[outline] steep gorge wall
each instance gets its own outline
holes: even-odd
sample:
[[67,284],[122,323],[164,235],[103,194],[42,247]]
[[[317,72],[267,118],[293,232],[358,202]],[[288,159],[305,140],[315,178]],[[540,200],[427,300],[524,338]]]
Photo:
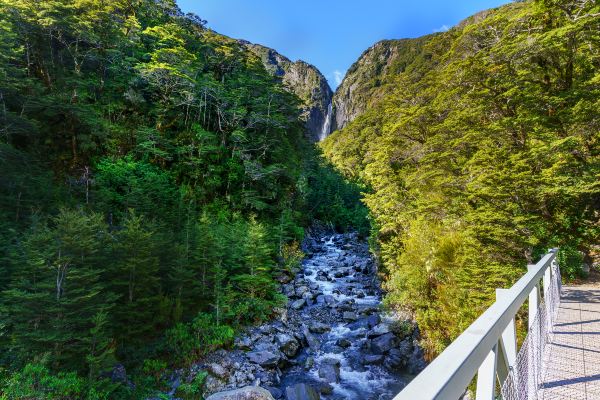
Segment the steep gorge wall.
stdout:
[[311,141],[320,141],[328,132],[323,132],[323,128],[326,124],[328,109],[332,101],[333,93],[327,81],[320,71],[312,65],[300,60],[293,62],[273,49],[241,40],[240,43],[260,57],[267,70],[274,75],[281,77],[284,84],[302,100],[302,118],[306,123],[306,133]]
[[333,97],[334,117],[333,130],[341,129],[380,100],[388,92],[386,88],[389,78],[421,64],[424,58],[423,53],[423,46],[433,35],[412,39],[384,40],[378,42],[362,53],[358,60],[351,66],[342,82],[335,92]]

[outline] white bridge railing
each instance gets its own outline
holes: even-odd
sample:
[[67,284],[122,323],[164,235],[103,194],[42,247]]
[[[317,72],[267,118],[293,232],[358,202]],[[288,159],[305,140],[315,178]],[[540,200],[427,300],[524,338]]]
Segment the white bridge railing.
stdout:
[[[535,399],[542,367],[542,352],[547,336],[550,331],[560,297],[560,274],[556,260],[556,249],[551,249],[536,265],[528,265],[528,272],[509,289],[497,289],[495,302],[454,341],[423,371],[396,396],[393,400],[452,400],[461,398],[472,380],[477,375],[476,400],[493,400],[497,398],[496,388],[498,382],[504,396],[506,391],[526,392],[515,395],[509,394],[505,398]],[[517,345],[515,325],[515,316],[527,298],[529,303],[529,333],[526,341],[528,348],[523,347],[517,357]],[[544,294],[544,303],[539,290],[542,285]],[[502,387],[506,381],[508,388]],[[539,342],[535,347],[532,341]]]

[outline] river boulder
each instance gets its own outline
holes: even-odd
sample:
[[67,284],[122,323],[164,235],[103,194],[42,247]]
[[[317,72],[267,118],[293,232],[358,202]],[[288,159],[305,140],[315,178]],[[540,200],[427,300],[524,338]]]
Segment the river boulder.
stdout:
[[377,337],[371,341],[371,350],[376,354],[383,354],[396,347],[399,343],[399,339],[392,333],[387,333],[378,337]]
[[269,391],[263,388],[256,386],[247,386],[240,389],[233,390],[216,393],[211,395],[206,398],[206,400],[274,400],[274,398]]
[[319,322],[311,322],[309,326],[309,331],[313,333],[324,333],[330,330],[331,330],[331,326],[327,324]]
[[319,377],[323,379],[329,383],[340,383],[340,361],[336,359],[326,359],[321,362],[318,372]]
[[254,351],[247,353],[248,359],[252,362],[261,366],[266,367],[276,367],[282,357],[280,355],[269,351]]
[[318,392],[311,386],[307,384],[303,383],[299,383],[292,386],[288,386],[286,389],[286,400],[320,400],[320,396]]
[[300,347],[299,342],[293,337],[289,335],[285,334],[278,334],[276,337],[276,341],[279,347],[279,350],[288,357],[294,357],[297,353]]

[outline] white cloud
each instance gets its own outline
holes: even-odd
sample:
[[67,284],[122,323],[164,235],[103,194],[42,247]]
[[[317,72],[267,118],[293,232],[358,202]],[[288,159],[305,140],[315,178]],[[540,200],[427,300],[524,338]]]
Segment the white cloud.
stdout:
[[440,27],[436,29],[433,30],[434,33],[441,32],[445,32],[449,30],[451,28],[445,24]]
[[342,82],[342,81],[344,77],[345,73],[341,71],[337,70],[336,69],[333,73],[334,80],[337,86],[338,85]]

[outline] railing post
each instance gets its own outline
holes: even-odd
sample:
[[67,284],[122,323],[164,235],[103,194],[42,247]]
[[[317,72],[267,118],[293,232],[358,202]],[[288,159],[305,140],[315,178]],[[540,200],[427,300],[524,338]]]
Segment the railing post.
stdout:
[[[532,290],[529,295],[529,299],[528,310],[529,308],[528,317],[528,327],[531,328],[535,319],[538,309],[540,297],[539,282],[537,282],[535,286]],[[535,265],[527,265],[528,271],[535,267]]]
[[476,400],[494,400],[495,398],[497,364],[498,356],[498,343],[492,349],[481,365],[478,370],[477,377]]
[[[498,375],[501,386],[507,377],[510,370],[516,364],[517,350],[517,342],[516,335],[515,318],[513,317],[503,332],[499,342],[500,346],[498,365]],[[499,300],[503,298],[509,291],[509,289],[496,289],[496,299]]]
[[[538,366],[536,364],[537,360],[535,347],[537,338],[536,336],[537,332],[532,329],[537,315],[540,299],[540,287],[539,280],[529,294],[528,301],[528,315],[529,341],[527,350],[528,352],[528,358],[527,367],[528,365],[527,381],[528,399],[537,399],[537,384],[538,376],[537,378]],[[527,265],[528,271],[535,267],[534,265]]]
[[545,272],[543,278],[543,293],[544,299],[547,299],[549,295],[550,291],[551,279],[552,271],[552,267],[548,267]]
[[[434,400],[457,399],[462,395],[472,379],[477,373],[476,400],[494,400],[499,379],[510,395],[518,392],[518,398],[527,398],[531,400],[537,398],[537,389],[540,367],[534,363],[540,353],[536,348],[540,325],[535,325],[540,299],[541,282],[553,258],[553,254],[546,254],[523,276],[509,289],[496,291],[497,301],[486,310],[420,374],[401,392],[394,399],[399,400],[430,399]],[[529,322],[534,332],[528,338],[519,354],[516,341],[515,316],[526,301],[529,302]],[[546,286],[551,289],[548,297],[555,298],[555,280]],[[551,273],[551,278],[557,278]]]

